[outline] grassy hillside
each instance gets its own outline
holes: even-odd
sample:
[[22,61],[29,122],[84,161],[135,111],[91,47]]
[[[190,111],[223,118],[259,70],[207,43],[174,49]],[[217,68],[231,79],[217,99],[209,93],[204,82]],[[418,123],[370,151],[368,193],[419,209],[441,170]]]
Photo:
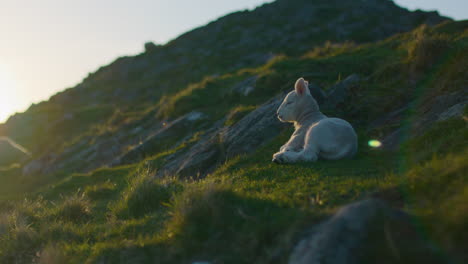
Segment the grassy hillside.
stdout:
[[[414,263],[415,259],[431,263],[463,263],[468,261],[466,232],[468,223],[467,118],[468,110],[465,105],[462,114],[438,121],[434,111],[443,112],[452,105],[439,109],[451,94],[456,98],[466,98],[468,59],[468,22],[446,22],[433,28],[422,26],[409,33],[400,34],[379,42],[366,44],[324,44],[297,55],[278,56],[264,65],[232,71],[228,73],[209,77],[161,98],[155,107],[146,111],[142,119],[171,120],[193,111],[198,111],[209,116],[193,126],[192,134],[183,133],[168,139],[181,144],[157,145],[140,161],[132,164],[94,170],[88,173],[48,174],[34,179],[9,176],[15,173],[15,167],[1,169],[2,179],[0,212],[0,263],[168,263],[191,263],[197,261],[208,261],[212,263],[286,263],[293,247],[308,229],[331,215],[341,206],[369,197],[377,197],[407,212],[438,257],[426,259],[403,241],[397,244],[397,255],[391,253],[383,241],[372,241],[384,248],[381,255],[373,256],[369,263]],[[221,120],[226,127],[232,127],[247,114],[277,94],[290,90],[299,75],[323,87],[330,87],[354,72],[363,77],[345,103],[334,109],[322,109],[326,115],[344,117],[353,124],[358,132],[360,151],[354,159],[281,166],[271,163],[271,156],[289,137],[293,127],[286,128],[276,137],[251,153],[227,160],[206,177],[200,177],[195,172],[189,177],[166,176],[154,178],[155,174],[173,154],[186,151],[198,141],[216,121]],[[132,130],[142,124],[141,117],[130,111],[113,115],[119,125],[114,127],[112,120],[88,132],[95,141],[124,129]],[[382,140],[397,130],[402,143],[391,149],[373,149],[366,144],[372,139]],[[235,91],[236,83],[255,77],[254,90],[246,96]],[[79,111],[91,119],[107,113],[103,105]],[[20,191],[27,191],[25,199],[9,199]],[[36,183],[41,181],[51,183],[44,186]],[[392,113],[396,111],[400,113],[396,119]]]
[[[435,13],[418,11],[411,12],[396,5],[391,1],[383,0],[361,1],[329,1],[325,4],[317,0],[279,0],[248,11],[242,11],[227,15],[213,22],[184,34],[164,45],[147,45],[146,51],[134,57],[122,57],[92,73],[79,84],[52,97],[47,101],[31,106],[26,112],[11,117],[4,125],[0,125],[0,136],[8,136],[31,151],[37,160],[49,155],[62,155],[71,146],[83,140],[88,143],[94,141],[91,137],[111,126],[122,131],[130,123],[146,122],[140,118],[153,110],[155,105],[163,96],[176,93],[200,83],[206,78],[232,73],[245,68],[259,67],[276,56],[284,54],[288,56],[299,56],[318,45],[322,45],[327,41],[337,42],[352,41],[358,43],[370,42],[383,39],[397,33],[411,30],[423,23],[433,25],[449,19]],[[124,138],[119,138],[119,154],[136,142]],[[80,164],[79,168],[86,168],[86,164]],[[157,118],[150,122],[161,122]],[[103,164],[95,164],[94,169]],[[92,163],[86,159],[85,163]]]

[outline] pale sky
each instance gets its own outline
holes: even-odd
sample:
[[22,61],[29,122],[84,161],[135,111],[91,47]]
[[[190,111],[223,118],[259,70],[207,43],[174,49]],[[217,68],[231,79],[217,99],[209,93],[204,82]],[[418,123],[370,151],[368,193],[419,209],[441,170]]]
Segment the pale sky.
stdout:
[[[143,44],[148,41],[162,44],[195,27],[203,25],[218,17],[236,10],[251,9],[260,4],[272,1],[258,0],[172,0],[168,1],[158,0],[0,0],[0,123],[4,121],[14,112],[26,110],[31,103],[47,99],[56,92],[77,84],[89,73],[123,55],[134,55],[143,51]],[[468,18],[468,0],[396,0],[395,2],[410,9],[438,10],[442,14],[459,20]]]

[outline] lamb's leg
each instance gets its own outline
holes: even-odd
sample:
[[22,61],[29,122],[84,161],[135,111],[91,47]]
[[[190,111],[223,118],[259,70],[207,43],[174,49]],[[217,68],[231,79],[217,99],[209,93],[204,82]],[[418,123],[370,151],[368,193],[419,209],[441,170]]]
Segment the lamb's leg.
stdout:
[[317,161],[318,157],[318,155],[312,150],[304,150],[297,152],[289,151],[285,152],[277,153],[273,156],[273,162],[280,164],[295,163],[303,161],[308,162],[313,162]]
[[318,159],[318,154],[316,150],[316,149],[311,148],[307,148],[300,152],[300,159],[301,161],[310,162],[316,162]]
[[[302,161],[309,162],[314,162],[318,160],[319,149],[316,141],[311,140],[310,134],[306,139],[306,143],[303,150],[297,151],[286,151],[277,153],[273,155],[273,162],[278,163],[294,163]],[[309,133],[312,131],[310,129]]]
[[287,142],[281,147],[279,152],[292,151],[298,151],[304,147],[304,143],[305,133],[303,133],[303,129],[299,129],[295,131]]
[[299,153],[301,152],[286,151],[284,152],[279,152],[274,154],[273,157],[272,161],[279,164],[290,163],[294,163],[298,161]]

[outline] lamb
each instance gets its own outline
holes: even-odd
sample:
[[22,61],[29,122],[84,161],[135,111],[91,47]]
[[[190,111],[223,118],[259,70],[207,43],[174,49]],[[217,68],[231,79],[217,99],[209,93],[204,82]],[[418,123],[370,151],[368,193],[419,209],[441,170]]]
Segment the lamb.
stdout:
[[295,89],[287,95],[278,109],[277,116],[280,121],[294,123],[295,131],[287,143],[282,146],[279,151],[273,155],[273,162],[278,163],[315,162],[320,158],[328,160],[336,160],[351,157],[355,155],[357,151],[357,136],[355,131],[351,125],[345,120],[337,118],[330,118],[321,113],[318,105],[316,101],[312,96],[308,88],[308,82],[301,78],[295,82]]

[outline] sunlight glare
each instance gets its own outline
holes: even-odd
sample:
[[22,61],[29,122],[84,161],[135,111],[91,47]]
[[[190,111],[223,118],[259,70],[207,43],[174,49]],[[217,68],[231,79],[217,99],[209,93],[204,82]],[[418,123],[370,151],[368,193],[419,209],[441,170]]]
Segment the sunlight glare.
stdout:
[[4,120],[14,112],[16,106],[15,104],[16,100],[15,93],[16,85],[12,76],[4,65],[0,64],[0,123],[3,123]]

